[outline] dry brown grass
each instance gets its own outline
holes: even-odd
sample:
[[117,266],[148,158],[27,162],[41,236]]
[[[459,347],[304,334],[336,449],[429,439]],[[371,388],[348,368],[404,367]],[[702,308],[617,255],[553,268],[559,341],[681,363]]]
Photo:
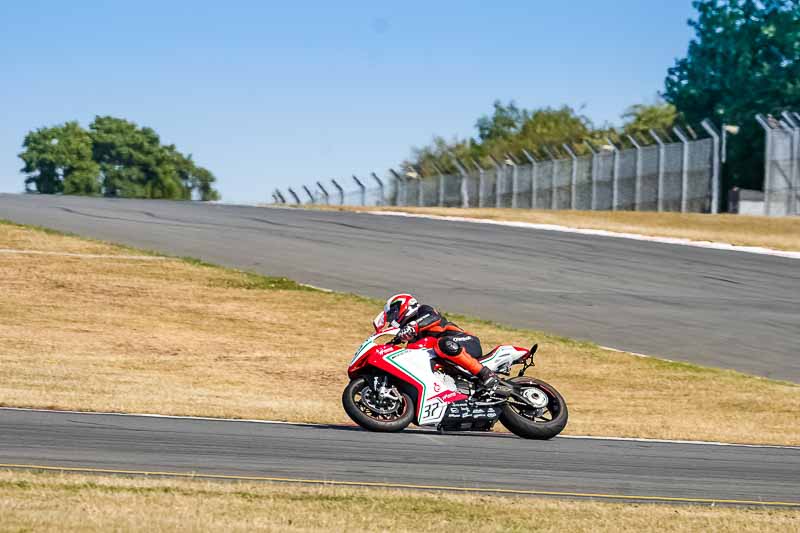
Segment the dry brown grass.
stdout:
[[[179,260],[154,261],[1,254],[0,269],[0,405],[90,410],[254,418],[318,422],[348,422],[339,402],[351,353],[369,332],[376,303],[358,297],[297,289],[291,283]],[[567,433],[785,444],[800,444],[800,386],[725,371],[641,358],[530,331],[508,329],[473,320],[459,320],[461,325],[481,336],[487,346],[508,342],[526,346],[537,340],[542,345],[535,373],[564,392],[571,410]],[[43,248],[111,252],[116,248],[73,239],[0,224],[0,247]]]
[[778,509],[684,506],[649,504],[620,504],[589,501],[562,501],[547,499],[407,492],[388,490],[280,485],[261,483],[216,483],[199,480],[116,478],[0,471],[0,531],[197,531],[201,530],[236,531],[447,531],[636,532],[657,529],[664,532],[751,531],[796,531],[800,524],[800,514],[797,510]]
[[0,249],[26,250],[44,252],[57,252],[73,254],[120,255],[130,255],[134,254],[141,255],[142,251],[135,251],[129,248],[89,239],[81,238],[42,228],[27,226],[22,226],[0,220]]
[[592,211],[507,209],[485,208],[478,209],[444,208],[386,207],[382,208],[337,207],[329,209],[399,211],[420,214],[466,217],[480,219],[562,225],[576,228],[605,230],[619,232],[720,242],[745,246],[758,246],[781,250],[800,251],[800,217],[767,217],[721,214],[717,215],[616,211]]

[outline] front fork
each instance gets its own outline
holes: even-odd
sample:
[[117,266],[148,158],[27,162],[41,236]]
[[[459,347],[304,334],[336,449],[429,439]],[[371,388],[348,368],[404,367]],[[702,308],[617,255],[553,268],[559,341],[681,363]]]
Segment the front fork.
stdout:
[[397,388],[389,383],[389,376],[385,375],[378,375],[372,376],[370,380],[371,386],[377,397],[382,400],[385,399],[389,399],[401,402],[402,398]]

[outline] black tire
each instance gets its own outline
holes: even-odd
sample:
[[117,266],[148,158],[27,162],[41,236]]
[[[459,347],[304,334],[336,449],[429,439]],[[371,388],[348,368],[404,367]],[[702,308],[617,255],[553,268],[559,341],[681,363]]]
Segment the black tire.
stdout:
[[363,389],[367,386],[367,379],[364,376],[353,378],[343,392],[342,399],[344,410],[353,421],[364,429],[377,432],[397,432],[401,431],[411,423],[414,417],[414,403],[409,395],[401,391],[400,392],[404,402],[403,411],[400,416],[392,420],[381,420],[373,417],[364,412],[359,406],[355,398],[356,394],[360,394]]
[[535,387],[546,394],[548,398],[548,410],[552,418],[548,420],[544,418],[540,420],[523,415],[513,406],[509,404],[504,405],[499,419],[504,426],[517,436],[528,439],[547,440],[556,436],[566,427],[568,419],[568,411],[566,403],[563,397],[555,388],[543,381],[525,376],[508,379],[508,383],[513,385],[516,390],[524,389],[527,384]]

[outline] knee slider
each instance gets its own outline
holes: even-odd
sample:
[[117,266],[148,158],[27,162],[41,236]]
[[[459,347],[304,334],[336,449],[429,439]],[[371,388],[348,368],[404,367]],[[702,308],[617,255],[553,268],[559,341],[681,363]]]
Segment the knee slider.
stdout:
[[460,345],[451,339],[444,337],[438,340],[438,345],[439,349],[445,354],[451,356],[456,356],[461,352],[462,348]]

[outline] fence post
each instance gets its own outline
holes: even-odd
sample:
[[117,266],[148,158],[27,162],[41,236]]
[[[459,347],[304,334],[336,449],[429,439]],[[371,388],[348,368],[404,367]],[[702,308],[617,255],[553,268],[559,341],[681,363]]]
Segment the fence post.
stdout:
[[575,154],[568,144],[564,143],[563,147],[567,152],[572,160],[571,173],[571,188],[570,209],[575,210],[577,194],[577,158]]
[[591,193],[590,210],[596,210],[596,194],[597,182],[596,178],[598,174],[597,168],[599,163],[597,152],[589,140],[584,141],[591,154],[592,159],[591,162]]
[[298,205],[301,204],[300,198],[299,197],[294,190],[290,187],[289,189],[288,187],[288,191],[294,199],[296,204]]
[[480,208],[484,207],[485,203],[485,171],[475,160],[471,160],[473,164],[478,171],[479,175],[478,200],[478,207]]
[[309,197],[310,199],[311,204],[315,204],[316,202],[316,200],[314,196],[307,186],[303,185],[303,188]]
[[[790,138],[789,157],[790,163],[788,176],[784,176],[787,182],[786,200],[784,205],[785,209],[785,215],[791,215],[795,212],[793,208],[794,202],[795,174],[796,158],[797,156],[795,148],[795,129],[793,121],[780,120],[778,123],[779,128],[788,132]],[[784,115],[785,112],[781,115],[785,117],[788,113]]]
[[641,201],[641,184],[643,167],[642,158],[642,148],[632,135],[626,135],[635,148],[636,152],[635,177],[634,186],[634,210],[639,212]]
[[512,169],[512,189],[511,208],[518,208],[518,193],[519,189],[518,184],[518,161],[513,156],[510,152],[506,153],[506,158],[505,162],[506,166],[510,166]]
[[462,208],[468,208],[469,206],[468,174],[462,164],[454,154],[450,153],[447,155],[449,155],[457,169],[461,178],[460,193],[461,191],[461,204]]
[[329,194],[320,181],[316,182],[321,191],[325,200],[325,204],[329,206]]
[[351,176],[359,188],[360,190],[360,204],[361,206],[365,206],[366,202],[366,188],[364,184],[354,175]]
[[407,199],[407,191],[403,177],[393,169],[389,169],[390,173],[391,173],[395,180],[396,186],[396,191],[395,206],[405,206]]
[[444,175],[441,170],[437,168],[438,176],[439,174],[438,201],[438,207],[444,207],[445,203],[445,179]]
[[798,205],[800,198],[800,176],[798,173],[798,160],[800,153],[800,120],[785,110],[782,115],[789,128],[792,138],[790,150],[791,163],[789,195],[789,203],[787,206],[787,215],[796,215],[800,214],[800,210],[798,210]]
[[613,160],[612,183],[612,211],[616,211],[618,206],[619,182],[619,167],[620,163],[619,150],[615,144],[608,138],[606,138],[607,144],[613,149]]
[[504,169],[498,161],[490,154],[489,157],[493,163],[495,168],[495,207],[500,209],[501,205],[501,184],[504,185],[505,175]]
[[536,209],[537,197],[538,166],[537,161],[526,149],[521,150],[530,163],[532,167],[531,172],[531,209]]
[[689,140],[684,131],[677,126],[674,126],[673,130],[683,144],[682,156],[682,174],[681,197],[681,212],[683,213],[687,212],[688,202],[688,177],[689,155]]
[[701,125],[711,137],[713,141],[712,158],[712,172],[711,195],[711,203],[710,210],[711,214],[716,214],[719,212],[720,196],[720,136],[713,123],[708,119],[704,119],[701,123]]
[[659,146],[658,157],[657,184],[657,211],[662,213],[663,209],[664,181],[666,148],[665,144],[653,129],[649,129],[649,133],[658,145]]
[[542,149],[547,154],[551,161],[551,174],[550,178],[551,200],[551,209],[556,211],[557,205],[556,182],[556,163],[555,165],[556,158],[554,154],[547,146],[543,146]]
[[771,209],[771,177],[770,175],[772,151],[772,129],[767,119],[761,114],[757,114],[756,119],[765,131],[765,161],[764,184],[764,212],[769,217]]
[[344,205],[344,191],[343,189],[338,183],[335,179],[331,179],[331,181],[336,188],[339,194],[339,205]]
[[285,198],[279,189],[277,189],[276,188],[275,193],[279,200],[282,204],[286,204],[287,203]]
[[383,181],[377,176],[375,172],[371,172],[371,177],[377,182],[379,190],[379,196],[378,205],[385,205],[385,190]]
[[444,176],[441,170],[435,163],[431,162],[432,165],[438,176],[437,199],[437,207],[444,207],[445,185]]
[[511,169],[511,207],[515,208],[519,207],[519,200],[517,197],[519,194],[519,168],[516,161],[512,157],[511,160],[514,164],[514,168]]

